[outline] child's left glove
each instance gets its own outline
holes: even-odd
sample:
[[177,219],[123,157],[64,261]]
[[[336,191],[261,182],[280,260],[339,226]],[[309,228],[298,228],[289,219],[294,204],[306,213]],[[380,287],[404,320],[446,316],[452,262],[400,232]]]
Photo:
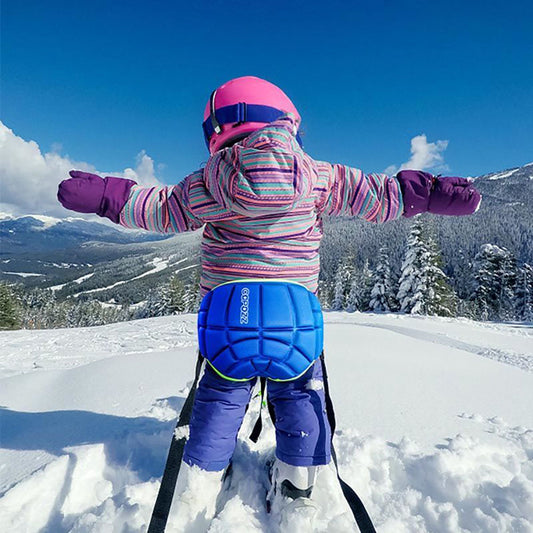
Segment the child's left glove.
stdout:
[[477,211],[481,202],[481,194],[474,188],[472,180],[458,177],[436,177],[426,172],[409,170],[404,170],[399,172],[396,177],[399,182],[402,191],[404,206],[404,216],[408,218],[424,212],[429,212],[435,214],[457,216],[472,214]]
[[133,180],[111,177],[101,178],[95,174],[73,170],[69,172],[71,178],[60,182],[57,196],[59,201],[65,208],[83,213],[95,213],[102,217],[106,217],[118,224],[120,214],[129,197],[131,187],[137,183]]

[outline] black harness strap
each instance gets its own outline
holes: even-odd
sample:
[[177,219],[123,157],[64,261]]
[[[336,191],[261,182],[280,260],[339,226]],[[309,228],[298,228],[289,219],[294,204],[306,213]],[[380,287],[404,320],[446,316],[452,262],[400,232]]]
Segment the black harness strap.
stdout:
[[336,426],[336,422],[334,410],[329,390],[329,385],[327,372],[324,357],[323,353],[320,358],[322,366],[326,406],[327,415],[331,430],[331,452],[340,485],[345,498],[353,514],[361,533],[377,533],[369,515],[365,508],[363,503],[354,490],[340,477],[336,453],[333,443],[333,438]]
[[[187,438],[183,437],[176,439],[173,431],[172,438],[165,467],[156,501],[154,507],[147,533],[164,533],[169,513],[182,460],[185,445]],[[178,418],[176,429],[189,425],[194,401],[195,394],[203,364],[203,356],[199,353],[196,365],[195,376],[189,392]]]
[[266,382],[266,378],[261,376],[260,381],[260,407],[259,414],[253,429],[249,437],[252,442],[257,443],[257,442],[262,430],[262,409],[265,396]]

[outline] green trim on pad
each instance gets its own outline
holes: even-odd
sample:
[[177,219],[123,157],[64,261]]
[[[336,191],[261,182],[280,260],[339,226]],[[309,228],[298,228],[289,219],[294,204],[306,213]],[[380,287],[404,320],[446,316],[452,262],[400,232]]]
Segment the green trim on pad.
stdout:
[[[216,374],[224,379],[235,382],[242,382],[249,381],[258,377],[259,376],[255,376],[251,378],[246,378],[238,379],[229,377],[221,373],[208,359],[204,357],[205,360],[209,365],[215,372]],[[267,378],[268,380],[278,382],[287,382],[292,381],[298,379],[306,373],[316,361],[315,359],[302,373],[292,378],[286,379],[281,379]]]

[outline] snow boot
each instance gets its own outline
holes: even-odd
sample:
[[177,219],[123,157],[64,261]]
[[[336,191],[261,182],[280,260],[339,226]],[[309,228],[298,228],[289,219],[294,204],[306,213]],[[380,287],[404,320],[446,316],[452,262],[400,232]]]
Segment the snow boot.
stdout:
[[225,470],[219,471],[206,471],[195,465],[191,466],[186,463],[182,462],[170,511],[166,532],[184,533],[207,530],[217,511],[217,500],[223,486],[225,477]]
[[292,466],[276,458],[270,466],[270,474],[271,486],[267,496],[267,511],[280,516],[280,522],[284,527],[293,529],[293,525],[299,530],[310,530],[318,510],[316,503],[311,498],[312,491],[316,480],[317,466],[307,467]]

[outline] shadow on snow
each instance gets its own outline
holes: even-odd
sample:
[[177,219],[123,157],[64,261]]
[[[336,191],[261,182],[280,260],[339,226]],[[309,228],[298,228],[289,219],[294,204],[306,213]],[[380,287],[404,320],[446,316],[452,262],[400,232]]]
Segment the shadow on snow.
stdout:
[[[172,433],[175,426],[175,420],[162,421],[152,417],[142,416],[133,418],[85,411],[73,410],[41,412],[18,412],[0,406],[0,448],[15,450],[42,450],[57,456],[69,454],[69,448],[84,445],[103,444],[107,459],[111,463],[128,467],[128,469],[135,471],[142,482],[161,475]],[[171,397],[166,399],[178,412],[184,402],[183,398]]]

